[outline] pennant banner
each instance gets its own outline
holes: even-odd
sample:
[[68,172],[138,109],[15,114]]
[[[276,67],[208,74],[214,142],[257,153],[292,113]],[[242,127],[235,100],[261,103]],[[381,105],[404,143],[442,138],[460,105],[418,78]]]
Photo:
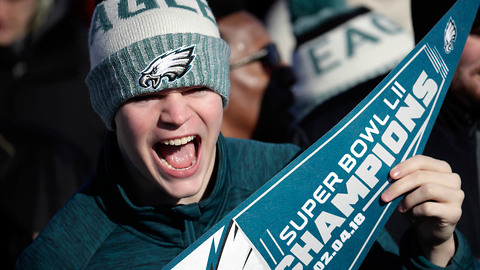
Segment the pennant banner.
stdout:
[[422,152],[451,81],[479,5],[479,0],[459,0],[432,30],[364,100],[328,133],[309,148],[169,264],[167,269],[357,269],[381,230],[400,200],[386,204],[381,202],[380,195],[389,185],[388,172],[398,163]]

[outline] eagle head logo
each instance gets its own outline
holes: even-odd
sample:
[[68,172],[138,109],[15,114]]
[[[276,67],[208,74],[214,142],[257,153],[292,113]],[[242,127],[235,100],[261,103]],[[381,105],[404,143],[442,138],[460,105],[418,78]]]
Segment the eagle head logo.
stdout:
[[193,53],[195,45],[193,45],[185,48],[184,47],[168,52],[167,52],[156,58],[142,71],[139,80],[140,86],[147,88],[151,86],[152,88],[157,89],[160,85],[163,78],[167,76],[169,83],[185,75],[188,71],[195,56]]
[[444,35],[444,49],[447,54],[449,54],[453,49],[453,43],[456,39],[457,34],[457,30],[455,24],[455,23],[451,17],[449,21],[447,24]]

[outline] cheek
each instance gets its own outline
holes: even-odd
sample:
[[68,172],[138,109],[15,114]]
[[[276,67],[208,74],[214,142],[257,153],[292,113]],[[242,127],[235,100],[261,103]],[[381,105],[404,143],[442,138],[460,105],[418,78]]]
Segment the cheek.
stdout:
[[461,57],[459,65],[468,65],[472,64],[476,62],[480,62],[480,37],[471,35],[468,38]]
[[121,151],[125,158],[125,155],[131,158],[133,154],[133,149],[136,144],[136,137],[135,131],[138,130],[134,128],[128,118],[120,113],[118,113],[115,117],[116,130],[117,140]]
[[222,101],[221,97],[217,94],[215,94],[209,101],[207,106],[203,105],[202,108],[202,112],[203,118],[205,122],[209,127],[210,128],[215,130],[215,133],[219,133],[223,118],[223,108]]
[[141,114],[139,110],[132,110],[124,105],[117,113],[115,116],[116,132],[117,139],[121,153],[125,160],[132,163],[137,168],[141,170],[144,166],[145,161],[144,159],[148,148],[145,147],[146,137],[148,134],[149,129],[147,125],[148,121],[139,121],[138,119],[145,119],[146,115]]
[[152,124],[153,113],[149,113],[149,107],[142,108],[133,104],[126,104],[122,107],[121,107],[115,116],[116,131],[119,138],[119,143],[121,140],[129,145],[137,144],[141,139],[145,137],[148,132],[149,128]]

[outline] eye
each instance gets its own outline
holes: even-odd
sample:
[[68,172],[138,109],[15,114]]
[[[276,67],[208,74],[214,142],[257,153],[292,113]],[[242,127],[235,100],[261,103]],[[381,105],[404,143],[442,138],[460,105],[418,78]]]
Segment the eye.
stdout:
[[154,99],[155,99],[160,97],[157,95],[149,94],[145,94],[147,95],[142,95],[133,97],[128,100],[127,102],[145,102]]
[[188,96],[195,95],[202,95],[209,92],[212,92],[212,90],[206,87],[196,87],[198,88],[193,88],[185,90],[183,93],[185,95],[190,95]]

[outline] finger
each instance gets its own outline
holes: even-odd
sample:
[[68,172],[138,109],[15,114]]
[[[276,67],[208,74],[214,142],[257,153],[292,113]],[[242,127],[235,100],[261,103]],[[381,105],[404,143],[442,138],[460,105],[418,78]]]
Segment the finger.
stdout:
[[420,155],[417,155],[406,160],[400,163],[393,168],[390,172],[390,176],[394,179],[398,179],[403,177],[414,172],[414,171],[421,170],[443,172],[448,173],[452,172],[450,165],[447,162],[429,157]]
[[383,193],[381,197],[386,203],[404,194],[411,192],[416,189],[424,185],[429,183],[444,186],[450,188],[457,189],[461,189],[461,180],[458,174],[454,173],[448,173],[429,171],[416,171],[396,181],[389,186]]
[[462,209],[459,207],[450,205],[436,202],[426,202],[412,208],[411,212],[414,219],[434,218],[439,221],[439,225],[450,225],[455,224],[461,219]]
[[[461,189],[457,189],[435,184],[428,183],[416,189],[412,192],[405,196],[398,206],[400,212],[406,212],[414,208],[423,204],[428,204],[428,202],[434,202],[437,204],[442,204],[447,205],[461,209],[461,206],[464,199],[464,193]],[[422,214],[428,217],[430,216],[441,215],[442,213],[433,212],[433,213],[426,212]]]

